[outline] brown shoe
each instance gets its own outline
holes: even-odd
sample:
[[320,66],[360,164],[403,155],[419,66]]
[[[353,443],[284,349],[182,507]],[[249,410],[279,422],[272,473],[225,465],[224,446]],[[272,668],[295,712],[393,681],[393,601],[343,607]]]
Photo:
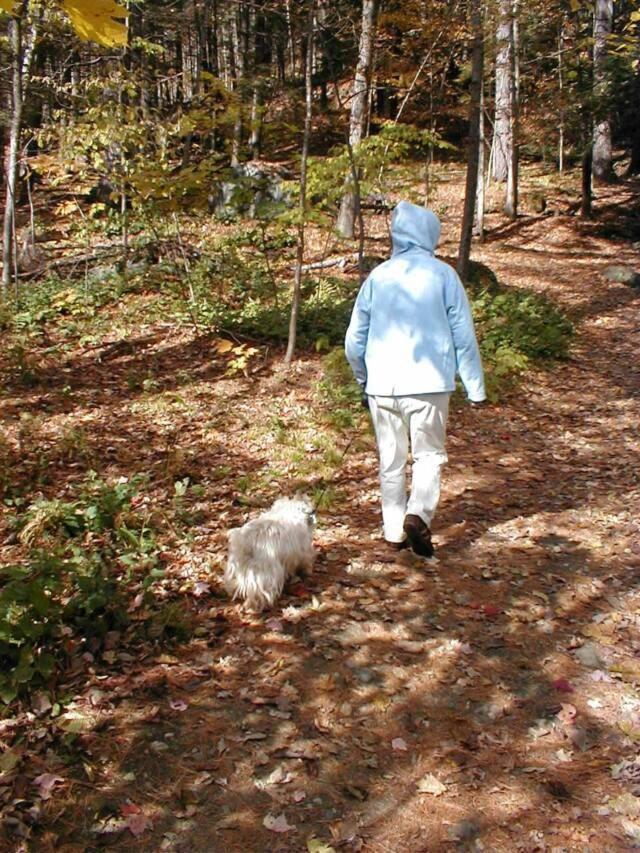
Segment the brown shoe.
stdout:
[[401,551],[409,547],[409,543],[408,539],[405,539],[401,542],[393,542],[385,539],[385,543],[388,549],[395,551]]
[[434,556],[434,550],[431,538],[431,532],[429,528],[419,516],[410,514],[405,517],[403,528],[407,536],[410,545],[414,553],[426,558],[430,558]]

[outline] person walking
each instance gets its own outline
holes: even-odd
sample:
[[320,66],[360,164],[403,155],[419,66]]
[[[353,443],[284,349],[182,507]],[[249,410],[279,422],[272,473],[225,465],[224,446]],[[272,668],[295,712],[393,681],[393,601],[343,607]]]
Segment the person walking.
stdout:
[[[441,469],[447,460],[445,445],[450,395],[455,390],[455,377],[458,372],[470,401],[478,405],[486,400],[482,365],[468,299],[455,269],[434,256],[442,228],[435,212],[402,200],[393,211],[391,222],[392,257],[375,268],[360,287],[345,339],[345,355],[363,392],[363,402],[370,410],[379,453],[382,514],[385,541],[395,550],[410,546],[415,553],[428,558],[434,554],[430,529],[440,496]],[[411,491],[407,501],[406,471],[410,448],[413,462]]]

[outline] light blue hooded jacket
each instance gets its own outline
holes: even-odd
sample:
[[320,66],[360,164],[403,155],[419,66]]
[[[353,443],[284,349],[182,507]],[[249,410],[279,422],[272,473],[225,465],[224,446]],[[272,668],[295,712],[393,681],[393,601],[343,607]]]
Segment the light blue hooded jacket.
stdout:
[[374,269],[361,287],[353,311],[345,342],[346,355],[356,379],[370,396],[411,396],[421,394],[454,391],[457,370],[471,402],[482,402],[485,398],[483,371],[468,300],[461,281],[452,267],[433,256],[440,236],[440,220],[431,210],[402,201],[395,208],[391,219],[392,257]]

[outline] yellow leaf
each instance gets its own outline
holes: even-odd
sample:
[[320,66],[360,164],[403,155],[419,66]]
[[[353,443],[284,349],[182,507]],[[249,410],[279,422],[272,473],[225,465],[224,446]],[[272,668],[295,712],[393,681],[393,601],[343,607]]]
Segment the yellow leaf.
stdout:
[[309,853],[336,853],[335,848],[331,847],[325,842],[319,839],[313,837],[307,840],[307,849]]
[[224,354],[234,349],[234,346],[232,342],[228,340],[221,339],[215,342],[215,349],[218,354]]
[[[62,5],[78,35],[85,40],[96,42],[109,47],[126,46],[128,35],[126,20],[129,13],[127,9],[113,0],[62,0]],[[0,0],[1,3],[8,0]]]
[[640,739],[640,729],[634,728],[632,724],[621,720],[618,724],[618,728],[631,740],[637,743]]

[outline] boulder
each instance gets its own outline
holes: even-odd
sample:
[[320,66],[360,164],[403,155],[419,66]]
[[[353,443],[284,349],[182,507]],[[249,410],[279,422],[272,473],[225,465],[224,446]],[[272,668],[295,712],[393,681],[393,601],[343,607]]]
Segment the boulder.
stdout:
[[546,198],[542,192],[533,190],[522,194],[521,199],[522,205],[524,209],[530,212],[540,214],[545,212],[547,205]]
[[619,265],[611,265],[602,272],[604,278],[610,281],[627,285],[633,288],[640,288],[640,273],[630,267]]
[[274,169],[255,162],[248,162],[232,168],[228,179],[219,184],[216,192],[209,196],[209,208],[218,218],[231,219],[242,217],[252,218],[269,213],[275,207],[290,204],[289,196],[283,186],[283,177]]

